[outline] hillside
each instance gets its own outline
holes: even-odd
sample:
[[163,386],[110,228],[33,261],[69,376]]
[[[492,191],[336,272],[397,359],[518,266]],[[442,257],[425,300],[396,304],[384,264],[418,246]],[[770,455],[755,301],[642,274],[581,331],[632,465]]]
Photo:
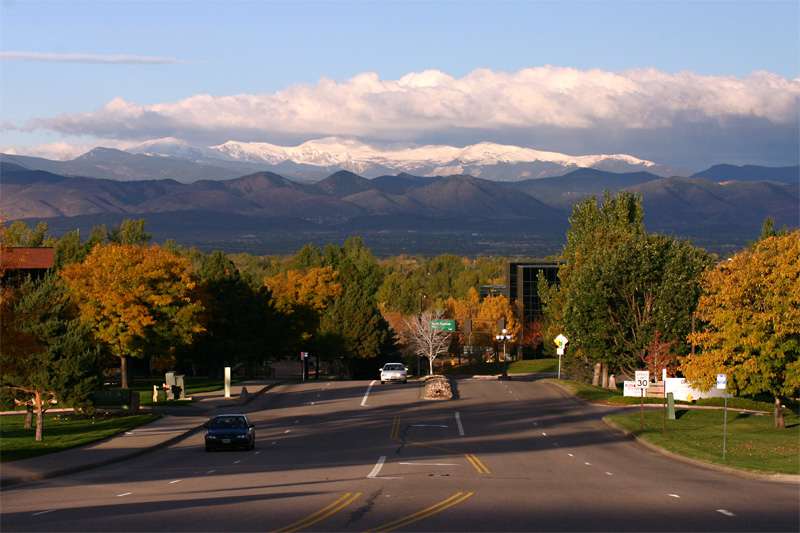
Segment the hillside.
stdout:
[[367,179],[347,171],[338,171],[316,182],[297,182],[272,172],[258,172],[227,180],[201,180],[190,183],[167,180],[122,181],[62,175],[0,162],[0,211],[9,219],[46,220],[54,233],[132,218],[146,218],[149,230],[158,238],[171,238],[186,244],[266,250],[282,249],[322,239],[326,242],[356,234],[385,246],[387,253],[420,252],[496,253],[540,257],[560,251],[573,204],[592,195],[601,198],[605,191],[632,190],[642,195],[646,230],[688,237],[706,248],[722,252],[758,236],[763,219],[771,215],[779,226],[796,227],[800,216],[800,185],[769,181],[737,181],[720,183],[704,178],[662,178],[646,172],[617,174],[593,169],[581,169],[561,177],[502,184],[466,175],[420,177],[404,174]]

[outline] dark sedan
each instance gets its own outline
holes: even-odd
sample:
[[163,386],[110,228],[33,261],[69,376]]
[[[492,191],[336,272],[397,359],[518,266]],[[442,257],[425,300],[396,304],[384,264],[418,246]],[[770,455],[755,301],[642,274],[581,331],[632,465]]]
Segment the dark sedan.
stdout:
[[246,416],[242,414],[227,414],[225,415],[219,415],[204,424],[204,426],[207,430],[205,437],[205,449],[207,452],[222,448],[241,448],[248,450],[255,448],[255,437],[254,424],[250,423]]

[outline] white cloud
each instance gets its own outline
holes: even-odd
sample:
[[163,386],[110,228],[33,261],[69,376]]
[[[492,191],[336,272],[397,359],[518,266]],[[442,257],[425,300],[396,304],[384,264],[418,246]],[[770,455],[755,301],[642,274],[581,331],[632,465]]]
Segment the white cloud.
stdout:
[[26,52],[14,51],[4,51],[0,53],[0,60],[7,61],[36,62],[63,63],[117,64],[176,64],[189,63],[186,61],[172,58],[152,56],[120,55],[102,55],[74,53],[70,54]]
[[[772,127],[783,132],[796,130],[800,108],[800,82],[759,70],[746,77],[707,76],[691,72],[665,73],[650,68],[613,72],[546,66],[509,73],[478,69],[459,79],[435,70],[407,74],[398,80],[381,80],[376,73],[363,73],[343,82],[322,78],[315,84],[296,84],[276,93],[230,95],[221,97],[202,94],[181,101],[145,106],[118,97],[94,112],[37,119],[21,126],[25,130],[47,130],[64,135],[90,136],[123,140],[142,140],[171,136],[208,144],[218,144],[228,140],[274,142],[332,135],[389,141],[447,140],[448,135],[470,133],[479,140],[522,132],[529,140],[561,136],[603,139],[605,147],[586,148],[582,153],[597,153],[601,150],[638,155],[624,143],[634,142],[645,133],[651,145],[663,129],[664,138],[681,139],[683,129],[696,135],[705,128],[722,137],[712,141],[724,146],[726,127],[740,137],[750,123],[757,124],[759,133]],[[533,148],[564,151],[562,146],[539,146]],[[620,146],[608,147],[611,136],[619,140]]]

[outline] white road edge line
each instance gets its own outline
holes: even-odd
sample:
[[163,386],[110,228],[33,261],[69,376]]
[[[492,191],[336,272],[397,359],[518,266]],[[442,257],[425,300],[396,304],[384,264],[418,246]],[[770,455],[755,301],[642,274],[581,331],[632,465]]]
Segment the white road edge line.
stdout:
[[366,402],[369,395],[372,387],[376,382],[378,380],[373,380],[369,385],[362,400],[361,405],[362,406],[367,406]]
[[723,509],[717,509],[717,513],[718,512],[727,516],[733,517],[736,516],[735,513],[733,513],[727,510]]
[[680,498],[680,496],[676,494],[668,494],[668,496],[675,498]]
[[122,493],[117,495],[117,497],[122,497],[133,494],[133,492],[125,492],[127,493]]
[[51,509],[47,510],[34,513],[33,512],[31,516],[36,516],[45,514],[56,511],[56,509]]
[[455,413],[455,417],[457,424],[460,437],[461,436],[465,436],[465,434],[463,426],[460,417],[460,412],[456,411]]
[[181,482],[183,480],[177,479],[179,480],[175,480],[168,482],[171,484],[173,484]]

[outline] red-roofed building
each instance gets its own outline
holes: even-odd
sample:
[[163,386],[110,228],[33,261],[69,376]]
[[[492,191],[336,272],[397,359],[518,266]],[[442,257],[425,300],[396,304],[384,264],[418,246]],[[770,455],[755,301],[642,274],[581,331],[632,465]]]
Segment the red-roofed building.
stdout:
[[0,251],[0,272],[2,272],[2,285],[17,284],[21,283],[26,277],[41,278],[54,267],[54,248],[3,247]]

